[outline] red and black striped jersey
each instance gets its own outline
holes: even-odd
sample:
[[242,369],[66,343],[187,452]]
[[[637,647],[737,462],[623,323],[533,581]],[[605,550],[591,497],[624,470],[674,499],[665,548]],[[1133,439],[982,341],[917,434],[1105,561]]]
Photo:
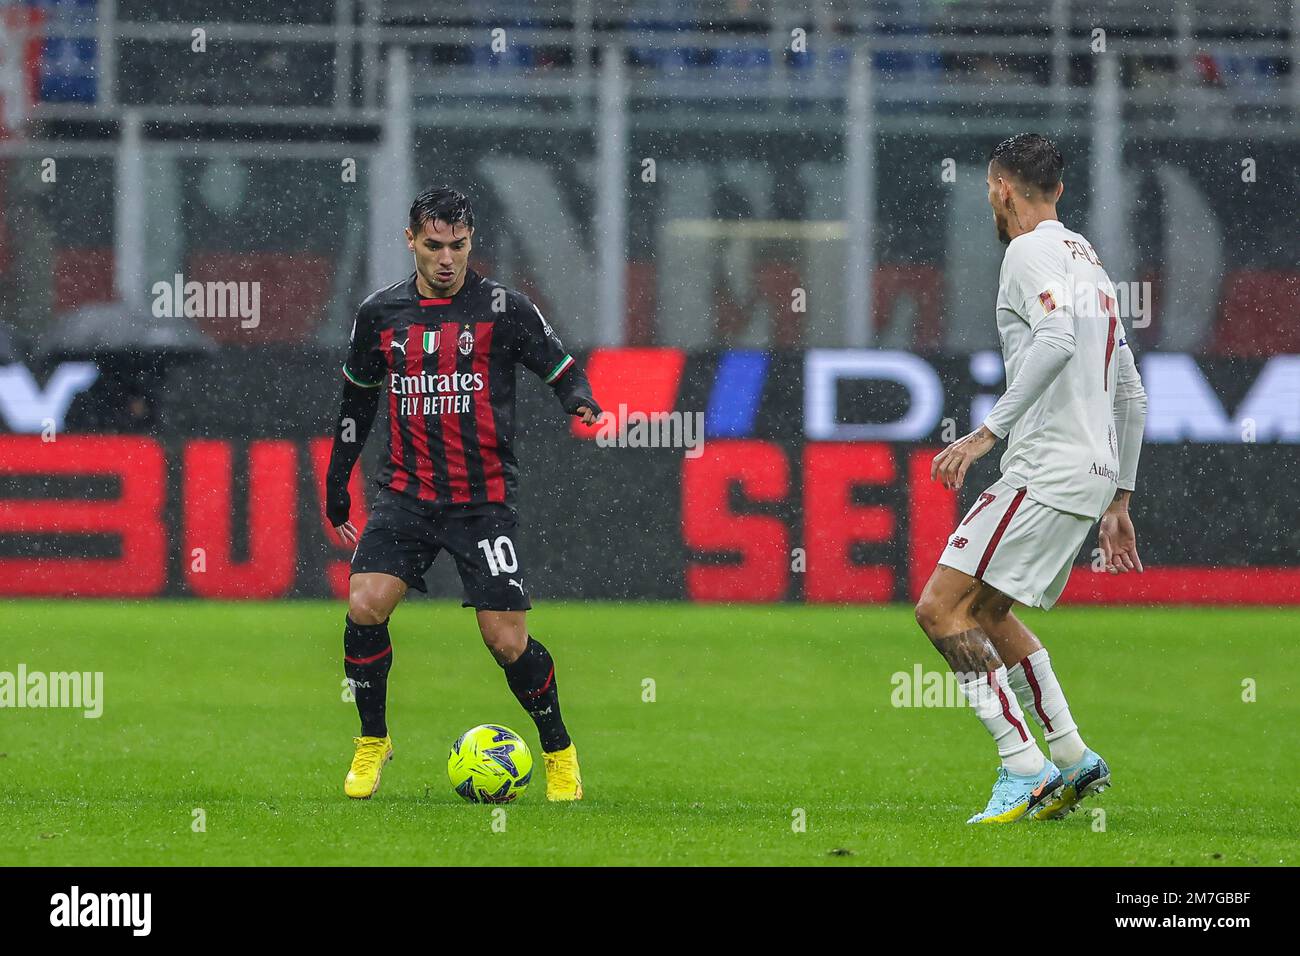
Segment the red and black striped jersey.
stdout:
[[518,478],[517,462],[512,448],[515,425],[516,365],[521,364],[553,386],[565,375],[581,375],[563,344],[536,306],[523,295],[468,269],[461,289],[449,298],[425,298],[419,293],[414,272],[405,280],[374,293],[359,306],[343,372],[356,386],[388,389],[389,447],[386,462],[378,478],[379,484],[431,506],[501,503],[513,507]]

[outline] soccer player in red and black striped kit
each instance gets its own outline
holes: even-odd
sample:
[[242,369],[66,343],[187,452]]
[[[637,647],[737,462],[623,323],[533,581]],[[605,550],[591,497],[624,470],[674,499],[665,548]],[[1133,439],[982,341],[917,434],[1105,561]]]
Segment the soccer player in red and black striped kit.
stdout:
[[[441,549],[451,553],[486,645],[504,671],[507,684],[537,726],[543,752],[549,800],[581,800],[582,784],[575,749],[561,717],[554,662],[548,650],[527,632],[525,576],[515,545],[517,523],[514,503],[519,471],[513,451],[516,364],[522,364],[552,388],[565,411],[592,425],[601,414],[586,377],[537,308],[525,296],[468,269],[475,222],[470,202],[462,193],[446,187],[425,190],[411,206],[406,236],[416,270],[402,281],[372,294],[359,307],[344,368],[344,392],[326,480],[326,517],[345,541],[358,543],[351,562],[349,605],[344,638],[345,669],[361,718],[361,731],[344,788],[348,797],[365,799],[377,792],[383,766],[394,754],[385,714],[387,680],[393,657],[388,618],[410,586],[425,591],[423,576]],[[381,487],[360,540],[349,518],[348,480],[372,425],[385,387],[388,393],[389,455],[377,481]]]

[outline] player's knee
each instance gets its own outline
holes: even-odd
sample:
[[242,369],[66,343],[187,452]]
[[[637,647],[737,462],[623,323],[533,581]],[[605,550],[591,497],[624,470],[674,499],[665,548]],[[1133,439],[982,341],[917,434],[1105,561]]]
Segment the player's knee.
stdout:
[[918,624],[928,635],[934,636],[941,631],[944,623],[948,617],[948,612],[941,602],[928,594],[923,594],[915,607],[915,617]]
[[972,604],[969,595],[954,596],[940,591],[936,592],[926,588],[914,609],[916,622],[933,641],[973,627],[971,610]]
[[353,597],[350,601],[348,615],[354,623],[361,625],[378,625],[387,619],[388,615],[384,614],[376,603],[369,602],[362,598]]
[[499,662],[510,663],[517,659],[523,652],[527,644],[527,632],[525,627],[512,621],[491,620],[480,617],[479,623],[481,635],[488,649]]
[[385,623],[405,595],[407,588],[405,582],[394,576],[383,574],[353,574],[349,580],[349,616],[357,624],[372,625]]
[[494,632],[483,632],[484,644],[499,663],[506,664],[510,663],[517,659],[522,652],[522,648],[516,648],[515,643],[509,636]]
[[485,644],[496,659],[504,663],[512,663],[524,652],[527,642],[526,634],[521,636],[507,630],[483,631],[483,637]]
[[390,602],[380,589],[365,586],[353,588],[350,592],[348,614],[354,623],[362,625],[374,625],[382,623],[390,616],[392,608]]

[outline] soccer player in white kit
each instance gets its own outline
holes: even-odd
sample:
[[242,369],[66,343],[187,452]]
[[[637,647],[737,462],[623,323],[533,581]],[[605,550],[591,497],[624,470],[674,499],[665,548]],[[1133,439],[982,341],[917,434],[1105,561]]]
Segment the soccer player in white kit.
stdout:
[[[915,609],[918,622],[955,672],[965,696],[996,743],[1002,763],[987,807],[967,822],[996,823],[1063,817],[1084,797],[1108,787],[1111,773],[1105,761],[1083,742],[1045,648],[1011,610],[1016,603],[1050,609],[1063,592],[1074,561],[1093,524],[1100,519],[1099,545],[1107,572],[1142,572],[1128,507],[1135,480],[1146,414],[1146,397],[1117,312],[1115,290],[1090,242],[1058,221],[1055,207],[1063,191],[1061,153],[1039,134],[1019,134],[994,148],[988,168],[988,193],[998,237],[1006,245],[995,312],[1009,386],[978,429],[950,445],[933,460],[932,478],[960,490],[970,465],[1006,438],[999,479],[982,493],[954,531]],[[1026,711],[1041,726],[1050,752],[1046,758],[1026,726]]]

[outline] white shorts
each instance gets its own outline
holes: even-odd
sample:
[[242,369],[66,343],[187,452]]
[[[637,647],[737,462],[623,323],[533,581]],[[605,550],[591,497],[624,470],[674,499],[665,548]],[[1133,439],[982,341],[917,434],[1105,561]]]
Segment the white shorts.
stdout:
[[938,563],[972,576],[1024,605],[1050,608],[1057,602],[1067,583],[1076,557],[1095,521],[1043,505],[1027,496],[1027,488],[1016,489],[999,479],[982,494],[952,534]]

